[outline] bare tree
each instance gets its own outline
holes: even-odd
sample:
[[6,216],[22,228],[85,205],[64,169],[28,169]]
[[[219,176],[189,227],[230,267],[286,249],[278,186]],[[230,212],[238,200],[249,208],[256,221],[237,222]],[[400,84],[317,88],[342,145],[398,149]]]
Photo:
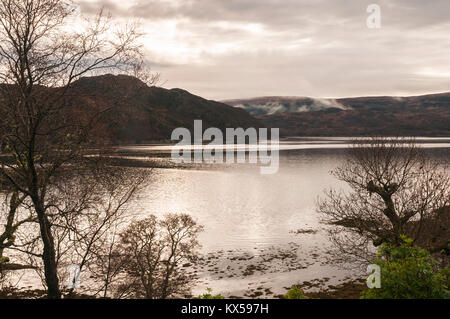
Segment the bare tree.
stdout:
[[197,224],[188,214],[170,214],[160,221],[153,215],[144,220],[132,223],[126,230],[121,233],[121,244],[120,251],[126,261],[124,268],[126,276],[122,284],[118,286],[117,295],[128,297],[154,299],[165,299],[175,295],[182,295],[188,292],[190,288],[191,278],[182,269],[182,263],[191,263],[195,261],[199,245],[197,238],[203,227]]
[[[120,220],[111,227],[109,227],[107,235],[102,237],[102,241],[93,253],[93,257],[91,261],[88,265],[89,272],[91,276],[97,282],[96,289],[93,293],[94,296],[100,296],[103,298],[114,296],[114,289],[121,283],[125,275],[124,272],[124,268],[127,262],[128,262],[125,255],[121,254],[120,245],[120,229],[123,223]],[[121,294],[115,296],[117,298],[121,298]]]
[[[150,171],[144,169],[140,170],[127,168],[107,167],[107,171],[101,170],[92,175],[95,179],[90,185],[95,185],[95,191],[88,196],[95,194],[94,200],[88,199],[84,196],[77,197],[79,202],[90,202],[87,208],[77,212],[70,217],[66,213],[61,224],[61,230],[68,229],[68,236],[63,241],[69,248],[65,264],[76,264],[79,268],[80,272],[91,267],[98,259],[103,259],[105,253],[104,249],[111,249],[114,245],[117,235],[117,228],[121,226],[124,222],[132,217],[130,210],[130,205],[140,190],[147,186],[146,182],[149,178]],[[82,194],[86,194],[82,189],[90,188],[85,185],[81,184],[80,190]],[[69,295],[73,293],[74,289],[70,288]]]
[[415,144],[413,140],[407,140],[400,138],[372,138],[368,143],[364,143],[356,141],[349,150],[344,164],[332,172],[337,179],[346,183],[349,189],[344,191],[329,190],[325,197],[319,200],[318,209],[324,222],[335,226],[330,231],[332,239],[339,249],[342,256],[352,255],[360,259],[372,259],[371,247],[387,242],[395,245],[402,242],[401,236],[405,235],[417,241],[424,235],[424,224],[430,226],[430,221],[435,219],[437,213],[443,210],[447,212],[450,204],[450,178],[443,164],[429,158],[423,150]]
[[86,155],[91,148],[99,148],[108,136],[102,126],[102,116],[108,109],[96,109],[83,104],[76,108],[70,104],[70,90],[73,82],[82,76],[98,72],[135,72],[142,67],[142,58],[137,40],[140,34],[134,24],[118,29],[111,25],[109,17],[100,12],[94,20],[77,24],[77,29],[69,26],[81,18],[74,16],[75,10],[70,2],[61,0],[0,0],[0,114],[0,144],[2,151],[8,155],[0,158],[0,174],[9,188],[29,199],[31,211],[39,226],[39,237],[42,243],[42,259],[46,284],[49,298],[61,298],[57,268],[57,259],[53,226],[56,219],[61,217],[64,210],[55,199],[67,173],[76,168],[87,167],[93,163]]
[[[80,272],[85,272],[85,278],[93,277],[91,271],[101,258],[103,262],[109,252],[104,252],[111,240],[118,240],[117,227],[122,225],[134,215],[131,205],[138,194],[146,186],[152,170],[109,166],[105,158],[94,160],[98,163],[81,169],[72,169],[64,173],[64,179],[58,179],[49,193],[48,200],[52,207],[49,211],[49,219],[51,223],[55,246],[55,257],[59,280],[69,289],[65,291],[65,299],[80,293],[97,294],[98,288],[104,281],[97,282],[82,279],[84,283],[88,284],[88,289],[75,289],[75,282],[68,282],[69,278],[67,272],[68,266],[77,266]],[[29,222],[15,232],[15,243],[8,249],[26,253],[25,263],[32,266],[46,285],[42,264],[42,246],[39,240],[37,224]],[[26,201],[22,206],[20,217],[26,212],[33,211],[31,202],[27,208]]]
[[6,222],[0,235],[0,272],[2,271],[3,265],[9,261],[8,257],[4,256],[4,250],[14,245],[15,241],[15,234],[17,230],[22,224],[33,221],[32,217],[25,218],[21,220],[17,220],[17,211],[19,207],[25,199],[24,195],[21,196],[17,191],[9,195],[10,196],[6,195],[6,202],[8,205],[8,211],[6,217]]

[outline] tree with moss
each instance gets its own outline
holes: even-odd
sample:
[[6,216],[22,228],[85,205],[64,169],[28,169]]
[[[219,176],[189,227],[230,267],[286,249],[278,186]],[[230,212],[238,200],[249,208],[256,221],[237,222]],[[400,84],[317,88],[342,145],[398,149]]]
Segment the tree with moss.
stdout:
[[284,296],[283,294],[283,299],[309,299],[304,293],[302,289],[301,289],[297,286],[293,286]]
[[395,138],[373,138],[367,142],[355,141],[347,151],[345,161],[331,173],[345,185],[347,189],[340,191],[331,189],[318,201],[318,211],[321,215],[323,222],[333,226],[329,229],[331,239],[338,249],[336,256],[344,261],[352,260],[366,263],[375,257],[375,248],[385,243],[396,245],[402,244],[402,235],[406,235],[414,240],[415,244],[433,251],[439,251],[447,246],[447,237],[450,220],[450,176],[444,164],[432,159],[413,139]]
[[403,243],[399,246],[395,246],[389,243],[383,244],[374,263],[380,267],[381,271],[381,287],[366,290],[363,294],[362,298],[367,299],[436,299],[449,298],[449,280],[450,268],[448,267],[441,270],[436,269],[437,262],[430,256],[429,252],[414,245],[412,240],[402,236]]
[[204,300],[211,299],[225,299],[221,294],[213,295],[212,293],[212,289],[210,288],[205,289],[207,290],[206,293],[195,298],[193,299],[206,299]]

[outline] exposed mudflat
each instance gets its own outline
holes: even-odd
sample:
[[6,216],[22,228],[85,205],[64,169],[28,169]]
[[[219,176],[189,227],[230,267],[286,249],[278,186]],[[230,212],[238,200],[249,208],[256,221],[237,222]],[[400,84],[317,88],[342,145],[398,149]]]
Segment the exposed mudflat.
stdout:
[[[281,245],[262,247],[255,247],[249,250],[240,249],[211,252],[201,256],[195,266],[188,264],[184,265],[188,273],[197,278],[197,283],[193,290],[193,295],[199,295],[209,288],[213,289],[213,293],[219,293],[228,298],[278,298],[285,293],[294,285],[298,285],[306,292],[316,293],[324,291],[350,281],[356,280],[361,276],[360,269],[349,270],[342,268],[335,264],[326,248],[318,245],[305,246],[297,242],[291,242],[285,245]],[[319,230],[311,230],[305,233],[301,231],[302,237],[317,233]]]

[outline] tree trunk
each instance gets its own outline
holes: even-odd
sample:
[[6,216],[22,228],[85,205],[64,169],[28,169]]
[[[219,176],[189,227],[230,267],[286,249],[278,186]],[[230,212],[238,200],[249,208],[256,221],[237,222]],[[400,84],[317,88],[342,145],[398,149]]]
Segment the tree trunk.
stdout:
[[47,285],[49,299],[61,299],[61,292],[59,286],[59,281],[57,273],[57,266],[55,252],[54,241],[53,237],[51,233],[50,225],[44,211],[41,206],[35,203],[36,213],[37,213],[40,227],[41,236],[43,243],[43,253],[42,257],[44,265],[45,280]]
[[398,188],[397,184],[394,184],[386,186],[378,186],[372,181],[368,183],[366,188],[370,194],[375,193],[381,197],[384,202],[386,207],[383,212],[385,216],[389,219],[392,225],[392,238],[381,238],[381,242],[386,240],[390,241],[393,245],[400,245],[402,242],[401,237],[403,229],[401,218],[398,215],[393,201],[392,196],[397,190]]
[[402,234],[402,226],[401,221],[398,215],[397,215],[393,200],[392,199],[390,195],[387,199],[384,198],[386,206],[384,213],[389,219],[392,225],[393,236],[392,243],[393,244],[397,246],[402,244],[401,236]]

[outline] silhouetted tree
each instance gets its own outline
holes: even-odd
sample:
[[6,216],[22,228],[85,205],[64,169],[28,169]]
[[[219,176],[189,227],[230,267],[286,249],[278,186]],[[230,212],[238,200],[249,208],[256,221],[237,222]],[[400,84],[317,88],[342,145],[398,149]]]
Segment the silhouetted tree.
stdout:
[[450,205],[450,178],[442,163],[437,162],[428,157],[424,151],[411,140],[405,140],[401,138],[373,138],[368,143],[356,141],[348,151],[345,163],[333,171],[334,176],[341,181],[345,182],[349,189],[344,191],[329,190],[325,197],[319,200],[318,209],[324,222],[335,226],[330,231],[332,239],[339,249],[341,257],[347,258],[349,254],[365,260],[370,260],[373,256],[370,247],[386,243],[397,245],[402,243],[402,235],[406,235],[415,241],[420,239],[425,230],[424,224],[431,226],[430,221],[434,220],[438,212]]
[[126,276],[123,283],[118,287],[117,292],[120,296],[130,296],[136,298],[165,299],[175,295],[180,297],[190,290],[191,278],[182,269],[182,264],[194,262],[198,253],[197,249],[199,245],[197,238],[203,227],[197,224],[188,214],[170,214],[160,221],[153,215],[143,220],[132,223],[128,228],[121,233],[121,244],[119,252],[125,259],[124,269]]
[[109,108],[97,109],[83,105],[74,106],[69,103],[71,84],[82,76],[98,72],[135,72],[142,68],[142,58],[137,40],[140,35],[135,26],[131,25],[120,29],[114,27],[101,11],[93,21],[85,23],[75,15],[75,9],[70,2],[61,0],[0,0],[0,144],[3,153],[7,155],[0,158],[0,175],[16,198],[23,198],[38,224],[38,233],[42,246],[42,252],[36,254],[42,257],[45,281],[49,298],[61,298],[57,267],[57,248],[55,244],[55,224],[65,218],[68,209],[60,199],[59,192],[70,192],[71,182],[82,176],[87,177],[88,166],[99,165],[93,158],[101,152],[93,150],[106,143],[107,135],[102,122],[102,116]]

